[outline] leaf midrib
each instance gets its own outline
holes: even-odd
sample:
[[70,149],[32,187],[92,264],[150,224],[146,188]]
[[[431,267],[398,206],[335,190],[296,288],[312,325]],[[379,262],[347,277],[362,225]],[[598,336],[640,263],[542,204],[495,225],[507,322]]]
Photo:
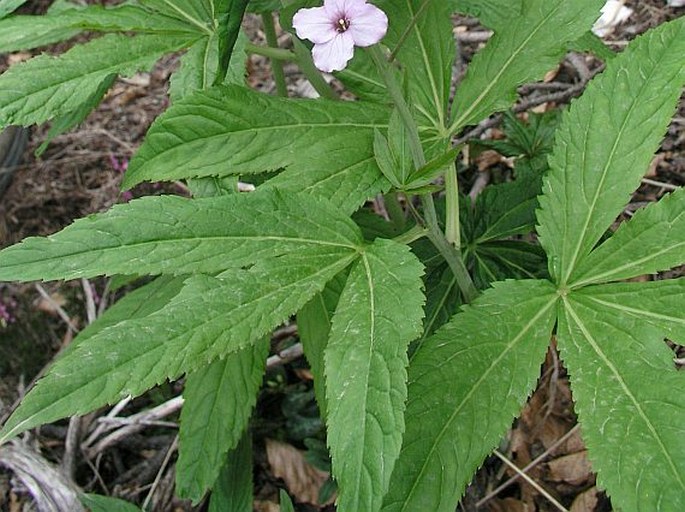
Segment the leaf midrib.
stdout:
[[[445,124],[444,114],[442,111],[442,106],[437,88],[437,86],[430,60],[428,57],[423,39],[422,34],[418,27],[418,18],[413,23],[413,31],[415,32],[424,63],[424,67],[428,76],[434,103],[438,117],[437,120],[428,115],[424,111],[424,115],[434,123],[434,127],[441,131]],[[408,11],[412,14],[412,18],[416,18],[411,0],[405,0]],[[425,3],[427,5],[430,0]]]
[[[231,310],[230,314],[250,306],[256,302],[267,299],[276,294],[280,293],[286,288],[291,288],[298,287],[324,273],[331,268],[347,264],[353,260],[357,255],[342,258],[320,269],[316,272],[299,279],[284,286],[271,291],[252,300],[241,304]],[[4,435],[0,439],[0,444],[23,430],[23,425],[29,423],[43,411],[38,411],[20,422]],[[149,356],[151,352],[159,350],[174,341],[197,329],[197,327],[176,335],[171,338],[159,343],[144,355]],[[60,399],[62,404],[73,395],[81,390],[85,386],[81,386]],[[191,301],[195,301],[195,297],[187,297],[174,303],[175,306]],[[130,363],[134,359],[140,358],[136,355],[118,365],[120,367]],[[190,372],[198,370],[196,366],[190,365],[184,370]],[[237,347],[232,351],[235,352],[247,346],[249,343],[245,343],[239,347]],[[75,414],[81,414],[87,412],[82,408],[75,410]],[[180,351],[178,355],[184,358],[188,356],[185,352]],[[120,397],[125,386],[119,389],[116,394]],[[149,316],[156,316],[162,313],[156,312]],[[116,327],[116,325],[104,329],[108,330]],[[85,385],[87,386],[92,385],[92,380]],[[101,335],[104,330],[99,333],[93,336]],[[216,317],[211,321],[217,321]],[[206,352],[206,346],[202,353]]]
[[618,369],[611,361],[601,349],[599,345],[581,319],[577,314],[571,305],[568,297],[563,297],[564,309],[568,312],[586,340],[595,353],[610,371],[636,410],[639,416],[657,443],[671,470],[675,476],[682,489],[685,490],[685,482],[683,479],[658,432],[645,412],[637,399],[628,386]]
[[531,318],[514,337],[500,353],[487,369],[471,387],[460,403],[455,409],[437,436],[429,451],[423,459],[421,469],[414,480],[412,486],[407,494],[400,512],[406,512],[408,504],[424,474],[428,467],[432,457],[440,441],[446,434],[449,427],[457,415],[474,394],[476,390],[487,378],[495,368],[499,367],[499,362],[510,352],[545,313],[557,303],[558,297],[554,295],[549,302],[543,305],[538,313]]
[[165,4],[180,15],[190,23],[201,29],[204,32],[211,36],[213,32],[206,24],[202,23],[202,21],[195,18],[190,14],[168,0],[163,0]]
[[611,308],[620,311],[630,314],[634,316],[652,318],[652,319],[672,323],[678,323],[685,326],[685,318],[681,318],[673,316],[664,315],[650,311],[630,307],[614,302],[606,301],[591,295],[587,295],[586,297],[594,302]]
[[[645,77],[641,74],[643,81],[637,92],[631,95],[632,102],[626,112],[625,116],[617,133],[608,156],[607,161],[602,170],[599,183],[595,190],[593,199],[589,207],[581,229],[577,244],[568,263],[561,281],[561,285],[565,285],[573,272],[581,250],[588,233],[588,228],[591,221],[601,194],[611,166],[616,156],[619,144],[623,140],[623,135],[629,122],[632,118],[634,111],[641,102],[643,93],[648,87],[662,60],[668,55],[668,51],[663,51],[657,61],[653,62],[650,73]],[[583,181],[585,176],[586,168],[584,167],[581,173]],[[585,151],[582,157],[585,163],[587,151]],[[562,266],[566,251],[565,249],[562,255]],[[589,129],[585,129],[585,135],[587,139]],[[568,219],[569,215],[564,215],[565,219]]]
[[[106,61],[102,61],[106,66],[95,69],[85,73],[81,73],[57,82],[49,82],[39,90],[35,90],[27,95],[25,90],[15,89],[17,90],[5,89],[4,92],[11,92],[20,93],[20,96],[10,102],[3,103],[2,110],[4,110],[19,103],[26,103],[27,99],[33,96],[46,92],[51,89],[65,87],[69,84],[76,82],[82,83],[84,79],[106,73],[118,73],[121,68],[140,62],[149,58],[156,53],[164,51],[172,51],[173,48],[178,48],[181,44],[171,44],[181,42],[177,40],[169,42],[164,48],[150,49],[147,53],[137,54],[133,57],[127,60],[117,61],[114,65]],[[143,36],[134,36],[130,37],[119,34],[109,34],[113,36],[121,36],[121,40],[132,40]],[[44,61],[56,64],[60,64],[57,59],[46,56]],[[189,44],[196,41],[190,39],[183,44]],[[99,38],[93,41],[99,41],[105,37]],[[11,77],[16,79],[16,73]]]
[[558,12],[566,2],[558,2],[557,6],[545,17],[534,28],[519,46],[512,53],[500,70],[466,111],[457,119],[453,122],[449,129],[449,133],[454,133],[460,128],[462,123],[471,115],[495,86],[503,75],[507,73],[508,69],[514,60],[522,53],[524,49],[533,38],[538,33],[554,14]]
[[[569,287],[574,289],[586,286],[590,284],[595,284],[599,282],[605,282],[611,279],[612,275],[618,274],[631,268],[632,267],[637,267],[659,257],[664,254],[682,247],[685,246],[685,241],[672,245],[659,251],[650,254],[642,258],[634,260],[599,274],[591,274],[583,280],[569,283]],[[579,277],[583,277],[582,273]]]
[[212,237],[179,238],[156,240],[148,240],[140,242],[74,252],[64,255],[58,255],[29,262],[23,261],[13,264],[0,266],[0,270],[9,269],[15,267],[22,267],[32,264],[37,264],[97,253],[100,254],[106,254],[113,251],[118,251],[156,245],[192,243],[216,242],[235,241],[278,242],[301,243],[316,246],[335,247],[358,251],[360,246],[350,244],[295,237],[291,238],[280,236],[257,236],[253,237],[247,236],[224,237],[214,236]]

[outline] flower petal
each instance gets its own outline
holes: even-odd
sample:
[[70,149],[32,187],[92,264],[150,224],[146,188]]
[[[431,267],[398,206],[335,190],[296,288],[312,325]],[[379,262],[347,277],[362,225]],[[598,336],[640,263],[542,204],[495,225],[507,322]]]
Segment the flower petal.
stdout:
[[364,4],[363,6],[353,9],[354,15],[349,15],[350,25],[346,33],[350,34],[356,46],[364,47],[372,45],[379,42],[386,34],[388,26],[388,19],[386,15],[383,11],[371,4]]
[[314,63],[319,70],[326,72],[339,71],[345,68],[349,60],[353,57],[354,47],[354,42],[349,32],[338,33],[336,37],[327,43],[313,45],[312,54]]
[[317,7],[315,8],[304,8],[297,11],[293,18],[293,27],[295,28],[297,35],[300,39],[307,39],[311,41],[315,44],[322,44],[330,41],[338,35],[333,22],[329,16],[325,7]]

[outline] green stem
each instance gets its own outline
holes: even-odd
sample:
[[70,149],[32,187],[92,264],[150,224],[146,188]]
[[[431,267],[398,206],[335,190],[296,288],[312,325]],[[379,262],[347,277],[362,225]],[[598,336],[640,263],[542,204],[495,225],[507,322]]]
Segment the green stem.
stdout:
[[296,38],[293,39],[294,50],[298,60],[299,66],[309,81],[322,98],[337,100],[338,98],[335,93],[324,79],[319,70],[315,66],[310,51],[303,42]]
[[279,48],[274,48],[256,45],[252,43],[247,43],[246,48],[246,52],[254,54],[264,56],[272,60],[285,61],[293,61],[297,60],[297,56],[291,51]]
[[[261,14],[266,38],[269,47],[274,48],[278,48],[278,41],[274,23],[272,12],[266,12]],[[282,63],[277,60],[271,60],[271,65],[274,78],[278,95],[280,96],[287,97],[288,93]]]
[[448,242],[452,244],[458,249],[460,248],[460,215],[459,196],[457,172],[456,166],[453,161],[445,175],[446,199],[446,223],[445,236]]
[[417,124],[406,102],[400,86],[391,65],[384,54],[379,45],[373,45],[368,48],[370,54],[381,74],[384,80],[389,93],[406,129],[413,161],[416,169],[420,169],[426,164],[426,160],[420,140]]
[[429,236],[429,230],[425,227],[419,224],[418,224],[413,227],[404,233],[394,238],[393,237],[393,241],[403,244],[407,245],[425,236]]
[[[454,274],[465,302],[470,302],[479,294],[465,266],[460,253],[448,242],[440,228],[432,195],[424,193],[421,197],[428,230],[427,236],[445,259]],[[390,63],[388,61],[378,45],[372,45],[369,49],[371,56],[382,75],[389,93],[406,129],[407,135],[415,169],[420,169],[427,163],[420,140],[417,124],[408,106]]]

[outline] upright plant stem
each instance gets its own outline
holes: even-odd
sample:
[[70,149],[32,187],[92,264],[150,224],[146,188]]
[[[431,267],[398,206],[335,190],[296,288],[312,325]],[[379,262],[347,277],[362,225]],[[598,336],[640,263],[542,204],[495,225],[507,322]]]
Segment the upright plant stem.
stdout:
[[[448,263],[456,279],[465,302],[470,302],[479,294],[465,266],[460,254],[453,245],[448,242],[439,225],[432,195],[424,193],[421,197],[428,230],[428,237]],[[406,129],[410,148],[415,169],[419,169],[427,163],[420,140],[417,124],[408,106],[390,63],[388,61],[378,45],[372,45],[369,49],[371,56],[382,75],[389,93]]]
[[319,70],[315,66],[310,51],[303,42],[296,38],[293,38],[294,51],[297,56],[300,67],[306,77],[322,98],[337,100],[338,98],[330,86],[324,79]]
[[[277,92],[279,96],[287,97],[288,93],[282,64],[280,61],[271,59],[271,66],[276,86]],[[267,44],[272,48],[278,48],[278,42],[272,12],[262,13],[262,18]]]
[[459,217],[460,213],[459,198],[458,182],[456,165],[452,162],[445,174],[446,211],[446,225],[445,234],[447,241],[455,246],[457,250],[460,248],[460,221]]

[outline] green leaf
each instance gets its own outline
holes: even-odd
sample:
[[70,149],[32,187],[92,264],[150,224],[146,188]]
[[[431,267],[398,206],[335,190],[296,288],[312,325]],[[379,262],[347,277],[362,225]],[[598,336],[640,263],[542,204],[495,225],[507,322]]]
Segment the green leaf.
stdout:
[[297,314],[297,321],[298,331],[303,350],[310,367],[314,380],[314,390],[321,417],[325,420],[328,407],[326,402],[324,361],[325,351],[330,334],[331,321],[347,278],[347,273],[343,272],[329,282],[321,293],[317,293]]
[[479,289],[486,289],[492,282],[509,279],[526,279],[547,278],[546,263],[546,256],[542,248],[531,243],[519,240],[498,240],[477,245],[469,256],[469,267],[473,266],[474,281]]
[[588,31],[578,39],[570,44],[569,50],[579,52],[586,52],[591,53],[603,60],[608,61],[614,58],[616,54],[610,47],[605,44],[603,40],[591,31]]
[[187,375],[183,396],[184,403],[181,415],[181,428],[179,436],[179,456],[176,466],[176,490],[178,495],[197,503],[217,479],[229,451],[236,448],[248,424],[262,380],[269,348],[269,338],[264,338],[253,345],[229,354]]
[[288,494],[284,489],[280,489],[279,494],[280,512],[295,512],[294,506]]
[[505,27],[511,20],[520,15],[522,8],[522,4],[524,0],[448,0],[452,10],[479,18],[480,22],[487,27],[497,30]]
[[407,77],[407,86],[412,105],[416,112],[418,124],[432,127],[439,131],[443,130],[447,122],[447,110],[455,49],[449,5],[443,1],[407,0],[379,0],[375,3],[385,11],[389,19],[388,32],[382,43],[394,50],[401,44],[397,58],[404,68],[410,70]]
[[11,13],[25,3],[28,0],[0,0],[0,18],[4,17]]
[[158,12],[174,18],[196,28],[196,30],[210,34],[212,30],[214,22],[214,10],[213,3],[209,0],[196,0],[192,1],[182,0],[140,0],[140,4],[144,7],[153,9]]
[[392,476],[390,490],[384,502],[384,511],[418,511],[453,512],[461,495],[476,469],[501,438],[535,385],[555,320],[557,297],[554,287],[547,281],[510,281],[497,283],[424,343],[412,359],[409,371],[409,395],[406,413],[407,422],[402,451]]
[[291,191],[299,191],[326,197],[350,213],[387,183],[376,166],[373,154],[373,129],[387,129],[389,113],[386,107],[360,102],[335,102],[320,100],[296,100],[273,97],[236,86],[225,87],[221,86],[189,95],[176,103],[153,124],[142,147],[131,162],[123,184],[126,189],[143,181],[168,180],[200,176],[256,173],[283,168],[287,170],[267,184]]
[[80,499],[81,503],[85,506],[92,512],[141,512],[141,509],[128,502],[119,499],[101,495],[93,494],[81,494]]
[[[685,492],[685,439],[682,434],[685,417],[685,395],[678,392],[685,384],[685,375],[677,370],[673,362],[673,353],[663,341],[665,331],[632,316],[604,307],[592,300],[592,292],[588,288],[586,296],[574,293],[565,298],[559,320],[558,345],[570,375],[576,411],[583,428],[583,437],[588,449],[593,469],[598,475],[598,484],[606,488],[614,506],[621,510],[680,510]],[[680,310],[679,319],[684,319],[685,303],[682,295],[675,300]]]
[[573,285],[577,287],[592,283],[622,280],[646,274],[653,274],[685,263],[685,189],[680,189],[662,198],[657,202],[637,211],[633,218],[623,223],[612,237],[589,254],[578,267]]
[[116,75],[113,74],[105,78],[96,91],[81,104],[78,108],[71,112],[54,120],[44,140],[35,152],[35,157],[40,157],[54,138],[68,131],[83,122],[93,109],[97,107],[105,95],[116,79]]
[[555,149],[549,161],[551,169],[546,178],[538,214],[540,240],[549,257],[551,275],[562,286],[575,280],[577,269],[625,205],[641,180],[673,114],[685,80],[685,68],[682,57],[685,53],[685,17],[664,24],[634,40],[624,52],[608,63],[604,73],[592,81],[583,95],[566,113],[557,134]]
[[524,0],[520,16],[509,16],[506,23],[495,34],[484,49],[474,57],[461,84],[457,90],[452,110],[452,122],[449,133],[456,133],[465,126],[479,122],[494,112],[506,109],[515,101],[517,86],[539,78],[557,64],[566,51],[569,43],[584,34],[599,16],[599,10],[604,0],[577,0],[572,2],[561,0]]
[[459,287],[458,289],[456,277],[447,264],[444,263],[436,267],[429,268],[424,277],[424,285],[426,292],[425,318],[423,324],[423,332],[421,337],[418,341],[417,347],[450,319],[457,311],[462,302]]
[[0,252],[0,281],[16,280],[63,279],[130,272],[134,264],[137,274],[206,272],[210,273],[250,264],[262,258],[326,247],[353,253],[362,240],[359,230],[351,220],[321,201],[306,201],[295,195],[284,196],[277,191],[269,191],[192,200],[174,196],[149,197],[113,207],[110,211],[79,220],[55,235],[44,238],[30,238]]
[[197,29],[191,25],[135,5],[122,5],[111,7],[106,7],[95,5],[84,7],[71,6],[54,14],[27,16],[14,16],[0,21],[0,51],[9,52],[30,49],[68,39],[84,31],[113,32],[124,31],[175,36],[198,37]]
[[259,13],[276,11],[281,8],[281,0],[250,0],[248,7],[248,12],[254,12]]
[[130,76],[141,70],[148,70],[162,54],[177,51],[193,43],[194,36],[176,36],[142,35],[132,37],[116,34],[111,34],[75,47],[58,57],[42,55],[14,66],[0,76],[0,126],[12,124],[29,125],[67,114],[79,108],[84,100],[94,95],[104,80],[112,74]]
[[673,340],[685,345],[685,319],[683,313],[682,299],[685,295],[685,278],[643,283],[616,283],[590,287],[574,292],[574,296],[583,298],[586,304],[597,305],[605,311],[611,311],[611,317],[630,315],[644,322],[651,323],[665,333]]
[[334,74],[345,86],[345,88],[357,96],[361,100],[385,104],[390,104],[387,89],[382,77],[379,72],[369,53],[365,51],[356,51],[353,59],[349,62],[347,67],[343,70]]
[[478,244],[489,241],[505,238],[509,236],[528,233],[534,230],[535,224],[535,211],[538,204],[537,197],[541,191],[542,175],[526,178],[519,178],[514,181],[487,187],[478,197],[474,206],[472,235],[474,243]]
[[[175,101],[194,91],[208,89],[214,81],[218,64],[218,42],[216,34],[198,40],[181,58],[181,67],[171,78],[169,92],[171,99]],[[236,43],[224,84],[239,85],[245,83],[246,65],[247,56],[245,50],[247,42],[247,36],[241,31]]]
[[253,467],[252,450],[252,443],[250,433],[246,432],[236,448],[228,453],[223,467],[219,476],[213,486],[209,504],[209,512],[253,512],[253,485],[252,471],[247,469]]
[[0,443],[29,428],[67,416],[84,413],[129,395],[135,396],[167,379],[175,379],[183,373],[198,370],[217,358],[241,349],[268,332],[300,308],[332,278],[355,259],[356,255],[346,250],[324,248],[315,253],[293,255],[262,261],[248,271],[239,269],[225,272],[218,278],[200,275],[189,278],[181,291],[162,309],[142,318],[135,318],[102,330],[78,345],[55,363],[45,377],[39,381],[0,431]]
[[184,279],[179,277],[162,276],[128,293],[107,310],[97,321],[87,326],[62,353],[62,357],[65,357],[76,349],[81,344],[108,328],[129,320],[144,318],[163,309],[182,289],[184,285]]
[[407,247],[388,240],[377,239],[363,254],[350,273],[335,312],[325,358],[326,388],[328,403],[328,443],[331,449],[333,473],[339,485],[338,509],[343,510],[372,512],[380,509],[395,461],[399,453],[404,425],[404,403],[406,396],[407,347],[421,332],[422,307],[424,299],[421,289],[422,266]]

